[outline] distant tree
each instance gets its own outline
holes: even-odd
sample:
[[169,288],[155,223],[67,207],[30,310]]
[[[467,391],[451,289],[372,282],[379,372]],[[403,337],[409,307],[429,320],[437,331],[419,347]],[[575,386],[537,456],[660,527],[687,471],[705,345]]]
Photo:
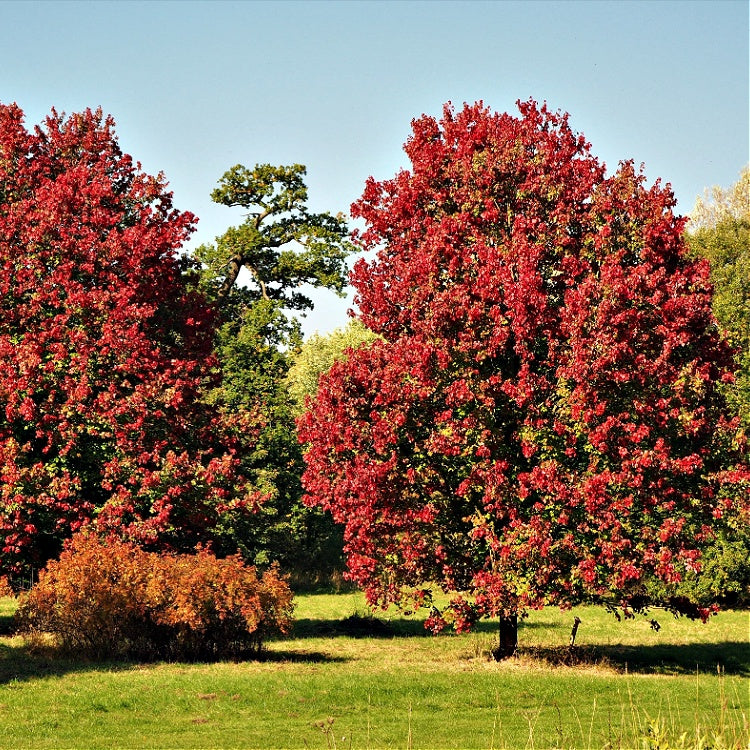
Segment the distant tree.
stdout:
[[730,343],[735,349],[735,356],[738,366],[736,381],[727,387],[730,400],[740,415],[746,428],[750,428],[750,168],[745,168],[736,184],[727,190],[715,187],[703,199],[698,198],[688,226],[687,241],[693,254],[707,259],[711,267],[711,280],[715,288],[713,302],[714,312]]
[[[263,548],[272,549],[282,547],[283,537],[277,532],[284,531],[297,542],[290,547],[287,539],[286,548],[294,550],[295,570],[299,572],[305,571],[315,579],[325,579],[340,574],[344,567],[342,528],[335,524],[330,516],[319,508],[306,506],[302,501],[301,485],[297,485],[298,493],[290,508],[284,526],[277,523],[270,528],[275,529],[278,538],[268,541]],[[290,355],[290,366],[284,381],[284,393],[289,397],[292,414],[297,418],[303,413],[306,399],[315,395],[319,376],[329,370],[334,362],[345,357],[348,349],[354,349],[378,338],[357,321],[353,320],[344,328],[335,330],[328,334],[314,334],[303,342],[300,348]],[[300,453],[300,462],[295,465],[298,479],[302,475],[301,448]]]
[[[711,280],[714,286],[713,310],[726,338],[732,346],[737,367],[734,380],[723,386],[729,402],[741,419],[746,433],[750,430],[750,167],[746,167],[735,184],[727,189],[715,187],[697,199],[687,227],[686,239],[693,255],[708,259],[711,269]],[[750,519],[746,518],[724,533],[720,533],[705,555],[702,570],[687,577],[680,590],[704,602],[720,601],[732,605],[747,606],[750,602]]]
[[[700,552],[747,498],[747,467],[719,385],[732,371],[731,353],[719,335],[712,311],[707,266],[688,257],[683,238],[684,220],[673,216],[674,195],[658,183],[649,188],[628,161],[608,178],[584,138],[571,132],[567,119],[531,102],[519,104],[521,117],[494,114],[480,104],[417,119],[405,148],[413,168],[381,183],[370,179],[353,212],[367,223],[358,243],[378,256],[371,263],[360,259],[352,274],[361,321],[383,339],[353,352],[321,378],[316,398],[303,417],[299,438],[307,445],[304,481],[308,502],[330,511],[344,530],[349,573],[374,604],[398,603],[433,609],[426,625],[439,630],[449,620],[463,630],[482,617],[500,617],[499,657],[516,650],[518,618],[531,608],[594,601],[629,614],[656,602],[673,611],[706,618],[709,609],[671,596],[653,603],[648,585],[653,579],[672,583],[700,565]],[[453,595],[449,606],[440,613],[431,596],[435,587]]]
[[379,337],[369,330],[359,320],[352,320],[344,327],[327,334],[314,334],[307,338],[292,358],[292,363],[286,377],[286,384],[292,401],[295,415],[299,416],[304,412],[306,398],[316,396],[320,376],[329,371],[335,362],[346,357],[349,351],[371,343]]
[[[216,304],[220,320],[215,347],[224,378],[211,395],[212,402],[238,414],[248,411],[262,414],[265,425],[249,453],[243,457],[243,469],[257,484],[270,488],[270,495],[257,515],[242,520],[233,533],[241,540],[244,554],[259,564],[274,558],[298,577],[314,577],[330,573],[330,553],[324,552],[326,532],[320,527],[321,514],[302,506],[300,481],[303,464],[295,429],[293,411],[285,380],[293,353],[302,345],[300,326],[295,314],[303,314],[314,306],[304,287],[328,288],[340,296],[347,282],[346,258],[352,250],[344,217],[308,212],[304,166],[257,165],[252,169],[238,165],[225,172],[211,198],[227,207],[241,207],[249,211],[242,225],[228,229],[215,243],[199,246],[195,255],[203,265],[201,288]],[[243,268],[248,272],[245,281],[239,276]]]
[[27,132],[19,107],[0,105],[0,446],[0,566],[6,573],[21,574],[59,554],[64,540],[82,526],[94,521],[101,530],[154,547],[190,549],[198,542],[221,539],[231,516],[241,516],[261,499],[238,473],[237,454],[245,442],[252,442],[258,423],[249,416],[227,418],[202,400],[217,376],[212,353],[216,318],[203,296],[189,289],[185,264],[176,253],[193,229],[194,216],[174,210],[164,180],[144,174],[118,146],[112,120],[89,110],[67,118],[54,112],[39,128]]
[[[239,207],[249,210],[245,220],[240,226],[230,228],[212,244],[201,245],[196,252],[197,258],[205,265],[204,284],[211,288],[223,308],[230,311],[239,323],[243,311],[258,300],[273,301],[279,310],[304,311],[312,309],[312,301],[300,289],[305,286],[328,288],[340,294],[347,283],[346,257],[353,250],[348,239],[348,229],[344,216],[309,212],[306,205],[308,196],[304,179],[306,171],[303,165],[277,166],[258,164],[252,170],[238,164],[224,173],[212,195],[212,201],[230,207]],[[249,272],[249,284],[237,285],[237,280],[243,267]]]
[[734,185],[727,189],[716,186],[705,190],[703,196],[699,196],[691,213],[688,228],[691,233],[697,232],[703,229],[712,229],[726,221],[746,221],[750,210],[750,164],[740,172],[740,178]]

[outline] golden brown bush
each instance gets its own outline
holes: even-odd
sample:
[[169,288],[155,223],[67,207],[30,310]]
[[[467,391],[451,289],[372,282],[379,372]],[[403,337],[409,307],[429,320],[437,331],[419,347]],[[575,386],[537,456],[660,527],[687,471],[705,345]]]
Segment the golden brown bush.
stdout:
[[273,567],[259,576],[255,568],[244,564],[239,555],[220,559],[204,548],[191,555],[151,553],[119,540],[105,542],[93,535],[81,534],[74,538],[57,561],[52,561],[40,575],[35,586],[21,597],[17,616],[21,632],[33,640],[50,633],[56,647],[65,652],[94,658],[119,657],[183,659],[206,659],[257,654],[267,637],[287,632],[291,624],[292,594],[285,579]]

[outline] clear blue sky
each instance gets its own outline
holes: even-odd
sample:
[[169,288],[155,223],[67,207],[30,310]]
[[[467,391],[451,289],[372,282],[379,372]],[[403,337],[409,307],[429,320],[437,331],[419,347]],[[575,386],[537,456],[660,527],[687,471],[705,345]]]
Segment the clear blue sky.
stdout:
[[[748,159],[748,4],[747,0],[497,1],[400,1],[155,2],[14,2],[0,0],[0,102],[17,102],[26,113],[28,126],[38,123],[52,107],[69,112],[99,106],[114,116],[122,148],[140,161],[148,172],[165,172],[179,208],[194,211],[201,219],[194,243],[209,241],[242,216],[211,203],[209,194],[224,170],[237,163],[305,163],[313,210],[345,211],[362,191],[366,177],[388,178],[406,161],[401,148],[415,115],[440,113],[443,104],[482,101],[497,111],[514,110],[516,100],[532,98],[571,113],[572,126],[586,135],[595,153],[612,168],[623,158],[645,163],[647,177],[671,182],[683,213],[689,213],[696,196],[711,184],[731,185]],[[345,322],[348,303],[323,293],[304,327],[327,331]]]

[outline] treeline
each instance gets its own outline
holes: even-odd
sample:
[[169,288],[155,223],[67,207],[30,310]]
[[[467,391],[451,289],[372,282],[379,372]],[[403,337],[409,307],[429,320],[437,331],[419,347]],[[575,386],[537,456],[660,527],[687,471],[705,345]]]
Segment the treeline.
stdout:
[[[750,343],[748,170],[736,186],[700,202],[685,235],[668,190],[644,188],[642,177],[625,167],[609,179],[565,119],[524,103],[518,119],[469,108],[458,116],[416,121],[407,149],[414,168],[380,184],[371,180],[355,209],[368,228],[352,238],[343,215],[309,212],[304,166],[235,165],[220,178],[212,200],[245,209],[246,220],[186,256],[182,251],[195,225],[193,215],[175,210],[164,179],[145,174],[119,147],[112,119],[91,110],[67,117],[54,113],[39,127],[27,131],[17,105],[0,107],[0,570],[18,585],[61,553],[67,540],[83,529],[151,552],[188,553],[205,544],[221,557],[237,553],[254,566],[277,562],[298,586],[335,581],[345,569],[379,601],[398,600],[407,589],[416,605],[431,606],[426,586],[437,580],[446,591],[474,592],[452,614],[459,625],[554,600],[549,591],[621,603],[683,598],[704,609],[715,601],[748,602],[745,436],[750,420]],[[519,550],[541,548],[531,517],[567,524],[570,510],[558,506],[551,485],[574,496],[594,475],[604,477],[601,507],[644,492],[673,498],[649,520],[601,527],[579,518],[591,540],[561,549],[564,571]],[[303,341],[298,316],[313,308],[305,290],[317,286],[342,295],[349,281],[348,257],[361,248],[380,251],[374,262],[359,262],[353,275],[362,315],[345,329]],[[585,419],[569,342],[576,325],[591,326],[588,342],[603,358],[598,364],[577,353],[579,365],[629,384],[601,399],[601,413]],[[673,486],[621,466],[664,438],[666,424],[674,447],[661,469],[683,460]],[[637,368],[638,340],[606,314],[627,317],[657,357],[666,351],[662,385],[646,385]],[[612,448],[590,430],[610,416],[642,437]],[[618,310],[612,296],[615,272],[638,289]],[[650,306],[649,320],[672,319],[670,332],[648,332],[634,311]],[[574,323],[573,288],[586,282],[601,304],[579,299],[580,323]],[[712,294],[696,257],[710,260],[715,320],[708,312]],[[628,348],[627,377],[605,370]],[[517,544],[519,578],[500,559]],[[670,502],[681,522],[680,530],[665,532]],[[658,541],[634,554],[643,527]],[[633,415],[653,397],[654,413],[641,423]],[[558,459],[567,478],[540,477]],[[703,575],[689,562],[707,549]],[[731,483],[740,500],[725,501]],[[668,593],[648,593],[667,582]]]

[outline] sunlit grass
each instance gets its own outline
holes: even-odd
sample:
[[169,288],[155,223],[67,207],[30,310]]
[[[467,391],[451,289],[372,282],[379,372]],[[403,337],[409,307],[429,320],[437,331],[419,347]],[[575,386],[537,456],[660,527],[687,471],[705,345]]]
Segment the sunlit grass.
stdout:
[[[689,742],[718,735],[726,747],[748,747],[748,676],[750,672],[749,613],[725,612],[706,625],[657,615],[662,629],[657,633],[644,622],[618,622],[601,610],[587,607],[564,613],[550,610],[534,613],[520,627],[520,658],[497,663],[487,657],[495,639],[494,623],[483,624],[475,634],[426,636],[420,624],[397,613],[369,613],[361,594],[299,596],[297,631],[290,638],[269,643],[265,660],[233,664],[77,664],[29,655],[18,638],[0,638],[0,748],[202,748],[638,748],[653,725],[675,742],[685,732]],[[581,618],[574,658],[566,655],[570,628],[575,615]]]

